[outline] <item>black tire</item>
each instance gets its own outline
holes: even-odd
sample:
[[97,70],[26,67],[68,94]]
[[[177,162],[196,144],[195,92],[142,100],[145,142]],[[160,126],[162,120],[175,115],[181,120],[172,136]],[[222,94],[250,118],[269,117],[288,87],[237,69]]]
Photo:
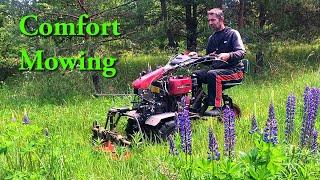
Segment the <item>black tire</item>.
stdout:
[[159,130],[159,134],[162,140],[166,140],[168,136],[174,133],[175,131],[175,121],[173,120],[169,120],[171,121],[168,121],[162,124]]
[[[241,116],[241,110],[239,106],[233,103],[232,108],[233,111],[235,115],[235,118],[239,120]],[[223,111],[220,116],[217,117],[217,118],[219,121],[223,122]],[[225,108],[224,106],[223,108]]]
[[234,113],[236,118],[240,119],[241,115],[241,111],[240,107],[236,104],[233,103],[233,108],[232,109]]
[[133,138],[131,137],[137,132],[139,132],[139,128],[137,124],[136,120],[132,119],[133,118],[128,118],[126,129],[125,128],[126,135],[129,140]]

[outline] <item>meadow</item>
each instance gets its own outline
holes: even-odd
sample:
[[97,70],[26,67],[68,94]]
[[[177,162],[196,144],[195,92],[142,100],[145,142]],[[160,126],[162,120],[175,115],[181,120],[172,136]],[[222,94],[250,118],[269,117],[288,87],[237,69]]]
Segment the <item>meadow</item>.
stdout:
[[[179,149],[179,139],[175,140],[179,156],[169,154],[169,147],[168,142],[137,144],[130,150],[131,156],[127,160],[124,156],[126,149],[118,146],[117,151],[118,158],[114,158],[110,153],[97,150],[91,143],[91,126],[93,121],[97,120],[103,125],[107,110],[112,107],[130,106],[132,95],[96,97],[92,96],[92,86],[89,80],[89,75],[75,71],[71,72],[58,72],[46,74],[27,72],[0,83],[0,179],[218,179],[320,179],[320,153],[312,153],[306,148],[300,150],[299,145],[304,106],[303,95],[306,87],[320,87],[320,47],[318,42],[312,44],[300,44],[293,46],[282,44],[273,45],[272,53],[266,56],[269,63],[265,68],[262,73],[254,74],[252,70],[254,66],[253,57],[249,50],[247,57],[251,62],[251,68],[242,85],[234,87],[226,91],[242,109],[242,117],[236,120],[235,127],[236,132],[235,155],[231,160],[223,154],[224,142],[224,125],[215,118],[208,118],[192,122],[192,155],[186,155]],[[145,55],[126,54],[118,66],[118,76],[114,79],[103,79],[103,88],[106,93],[130,93],[130,81],[137,77],[140,71],[147,68],[147,62],[154,68],[160,64],[165,64],[170,54],[155,54]],[[274,146],[263,142],[261,136],[249,134],[252,115],[256,117],[259,128],[262,132],[268,118],[269,103],[273,104],[278,125],[278,134],[279,144]],[[293,141],[289,143],[285,141],[286,100],[289,94],[296,95],[296,106],[295,125],[293,135]],[[208,131],[211,127],[217,139],[221,157],[219,161],[208,161]],[[23,124],[22,120],[26,112],[30,120],[30,124]],[[125,124],[125,118],[117,129],[123,132]],[[316,120],[316,129],[320,131],[319,114]]]

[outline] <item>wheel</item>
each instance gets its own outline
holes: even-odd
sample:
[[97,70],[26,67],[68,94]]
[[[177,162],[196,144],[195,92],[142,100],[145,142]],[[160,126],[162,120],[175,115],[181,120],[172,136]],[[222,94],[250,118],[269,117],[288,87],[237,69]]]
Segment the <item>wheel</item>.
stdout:
[[136,120],[132,119],[133,118],[128,118],[126,129],[125,128],[126,135],[128,139],[132,139],[133,135],[137,132],[139,132],[139,128],[137,124]]
[[238,105],[233,103],[233,105],[232,109],[234,113],[236,118],[240,119],[241,115],[241,110],[239,106]]
[[[241,110],[239,106],[233,103],[231,108],[234,113],[235,117],[235,118],[240,119],[241,115]],[[219,121],[223,122],[223,111],[220,116],[217,117]],[[226,108],[224,105],[223,109]]]
[[92,143],[93,145],[97,145],[99,137],[98,132],[98,131],[100,127],[97,121],[96,120],[93,122],[92,131]]
[[171,121],[168,121],[163,124],[162,125],[159,130],[159,134],[162,139],[165,140],[167,139],[167,137],[175,132],[175,121],[173,120],[169,120]]

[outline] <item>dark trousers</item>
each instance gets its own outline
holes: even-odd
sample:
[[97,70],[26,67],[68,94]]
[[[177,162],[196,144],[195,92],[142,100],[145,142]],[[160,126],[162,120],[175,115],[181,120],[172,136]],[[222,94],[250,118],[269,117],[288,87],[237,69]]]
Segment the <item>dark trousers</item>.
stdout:
[[210,106],[221,107],[222,96],[222,92],[224,88],[222,84],[231,83],[238,83],[242,81],[243,77],[243,71],[239,68],[233,68],[229,69],[224,69],[204,70],[199,70],[194,73],[197,75],[197,79],[199,87],[201,87],[203,83],[208,84],[208,105]]

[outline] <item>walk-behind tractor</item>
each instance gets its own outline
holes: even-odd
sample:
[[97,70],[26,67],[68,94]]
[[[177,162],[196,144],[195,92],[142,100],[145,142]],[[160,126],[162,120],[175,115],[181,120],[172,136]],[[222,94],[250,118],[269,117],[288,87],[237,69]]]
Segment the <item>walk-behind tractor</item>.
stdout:
[[[206,94],[202,88],[198,87],[196,75],[190,73],[192,69],[204,63],[216,64],[217,67],[225,64],[226,62],[212,56],[194,57],[187,55],[178,55],[170,60],[166,65],[148,73],[144,72],[132,84],[135,96],[132,102],[132,107],[113,108],[108,111],[104,127],[102,127],[96,122],[93,123],[93,142],[111,142],[130,146],[130,140],[136,132],[140,132],[146,137],[156,137],[164,139],[169,135],[175,131],[175,118],[182,98],[184,98],[187,106],[189,109],[191,119],[196,119],[211,114],[206,111],[208,107]],[[223,94],[223,105],[228,106],[234,111],[237,116],[240,116],[240,110],[238,106],[234,104],[231,98],[227,95]],[[126,137],[117,133],[116,128],[121,117],[127,117],[126,131]],[[222,89],[226,89],[238,84],[224,84]],[[241,60],[245,65],[245,73],[248,65],[248,60]],[[217,114],[218,120],[221,114]]]

